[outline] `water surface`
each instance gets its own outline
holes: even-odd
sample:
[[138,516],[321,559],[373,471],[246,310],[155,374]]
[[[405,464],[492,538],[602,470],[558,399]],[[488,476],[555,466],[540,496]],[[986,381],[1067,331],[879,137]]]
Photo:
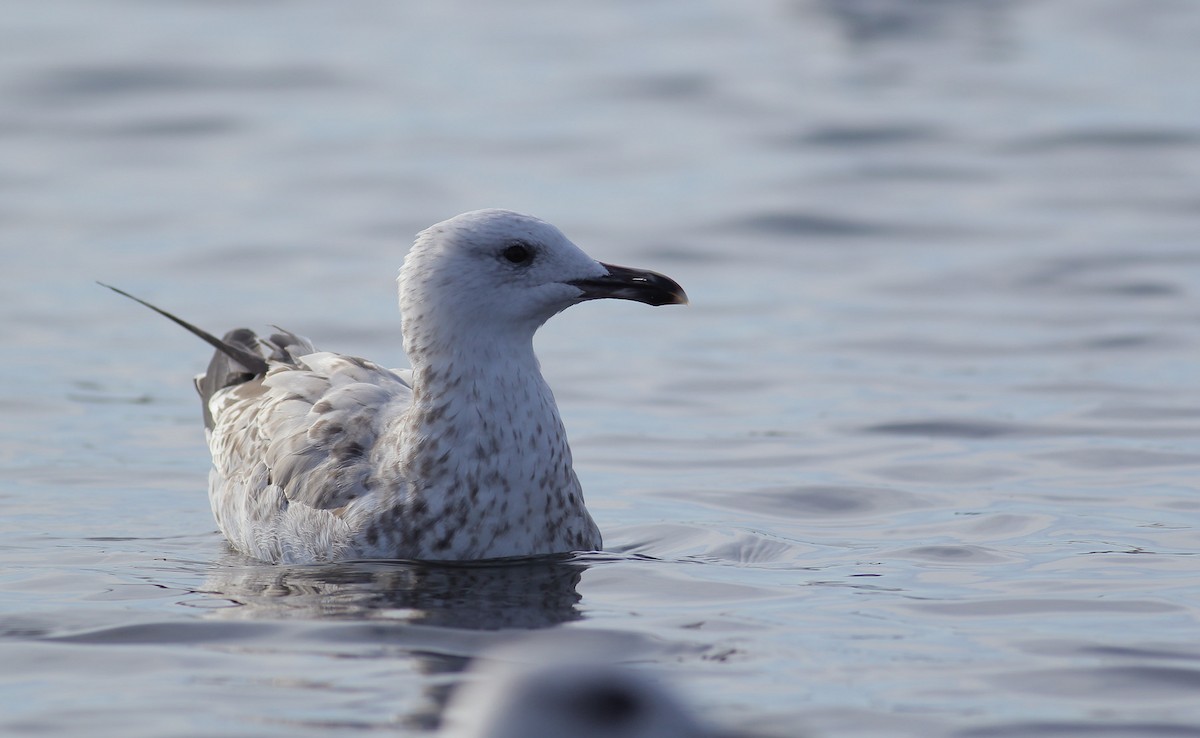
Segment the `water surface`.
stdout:
[[[1199,399],[1200,315],[1200,99],[1195,90],[1200,8],[1167,0],[603,3],[225,3],[69,0],[9,7],[0,31],[0,235],[5,261],[0,330],[8,351],[0,397],[0,731],[15,735],[172,736],[427,735],[470,656],[532,630],[572,633],[675,685],[713,721],[773,736],[1200,736]],[[205,496],[208,459],[190,377],[207,363],[207,348],[163,320],[93,285],[111,281],[213,330],[278,323],[327,347],[402,366],[393,276],[414,231],[460,211],[492,205],[532,212],[555,223],[597,258],[665,271],[688,288],[689,310],[589,303],[553,320],[537,340],[607,552],[506,566],[434,567],[398,562],[276,568],[232,554],[215,531]]]

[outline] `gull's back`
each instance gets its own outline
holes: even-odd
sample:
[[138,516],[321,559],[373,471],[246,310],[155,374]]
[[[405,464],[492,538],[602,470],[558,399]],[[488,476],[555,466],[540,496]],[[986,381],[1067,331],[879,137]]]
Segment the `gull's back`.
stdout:
[[249,331],[238,329],[243,345],[260,347],[269,367],[265,375],[248,376],[218,351],[205,375],[196,378],[206,413],[206,429],[214,466],[210,473],[210,502],[220,529],[237,549],[254,557],[273,562],[313,562],[353,555],[371,557],[372,551],[357,551],[355,518],[367,510],[394,503],[396,489],[378,478],[378,470],[390,448],[380,448],[379,439],[411,404],[412,388],[396,373],[357,357],[315,351],[307,340],[291,334],[277,334],[268,339],[247,340]]

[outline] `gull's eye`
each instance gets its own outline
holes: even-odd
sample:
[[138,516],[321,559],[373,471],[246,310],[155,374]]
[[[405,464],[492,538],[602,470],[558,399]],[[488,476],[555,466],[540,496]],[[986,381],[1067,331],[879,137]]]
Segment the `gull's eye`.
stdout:
[[533,250],[529,245],[522,242],[515,242],[507,247],[502,253],[505,259],[514,264],[526,264],[532,261],[533,255]]

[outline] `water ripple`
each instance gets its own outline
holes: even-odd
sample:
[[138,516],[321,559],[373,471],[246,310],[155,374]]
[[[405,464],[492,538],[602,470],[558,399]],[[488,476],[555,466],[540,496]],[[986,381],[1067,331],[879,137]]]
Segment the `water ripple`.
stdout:
[[51,101],[75,102],[89,98],[107,98],[117,96],[146,96],[204,91],[274,91],[292,89],[319,89],[337,86],[339,82],[327,69],[319,67],[293,66],[254,69],[227,67],[212,65],[196,66],[162,64],[158,66],[98,64],[85,67],[66,66],[41,72],[30,79],[22,86],[24,94]]

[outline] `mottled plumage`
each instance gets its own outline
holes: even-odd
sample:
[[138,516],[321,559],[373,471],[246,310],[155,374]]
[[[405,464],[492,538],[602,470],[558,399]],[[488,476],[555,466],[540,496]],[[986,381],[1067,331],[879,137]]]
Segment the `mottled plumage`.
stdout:
[[236,548],[263,561],[312,562],[351,558],[479,559],[599,549],[602,538],[586,508],[554,397],[542,376],[531,344],[535,330],[554,314],[583,300],[614,297],[656,305],[687,302],[682,287],[658,274],[602,264],[587,256],[551,225],[532,217],[501,210],[482,210],[461,215],[422,231],[404,261],[399,280],[403,343],[413,367],[411,372],[390,371],[363,359],[316,350],[308,340],[285,331],[262,339],[243,327],[218,339],[150,305],[219,348],[206,373],[197,378],[211,453],[210,498],[219,527]]

